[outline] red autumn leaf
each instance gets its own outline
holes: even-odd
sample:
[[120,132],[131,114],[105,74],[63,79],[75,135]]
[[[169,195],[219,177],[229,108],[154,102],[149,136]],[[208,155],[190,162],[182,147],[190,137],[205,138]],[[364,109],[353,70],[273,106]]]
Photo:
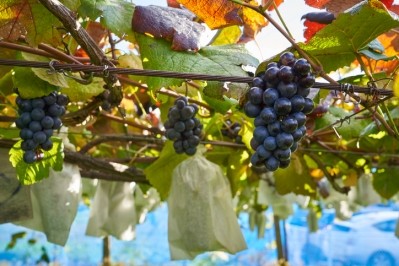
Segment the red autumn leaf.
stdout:
[[313,22],[306,19],[304,22],[305,29],[304,32],[304,36],[306,40],[307,41],[311,39],[317,32],[326,26],[326,24],[322,24],[317,22]]

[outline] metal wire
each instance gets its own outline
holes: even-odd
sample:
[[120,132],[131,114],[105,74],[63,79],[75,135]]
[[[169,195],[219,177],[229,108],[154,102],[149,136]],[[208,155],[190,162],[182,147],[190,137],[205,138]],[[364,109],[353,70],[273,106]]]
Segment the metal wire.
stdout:
[[[158,77],[187,79],[192,80],[219,81],[224,82],[251,83],[253,79],[252,77],[229,76],[221,75],[215,75],[191,73],[187,73],[168,71],[144,69],[122,68],[81,64],[73,64],[61,63],[55,60],[50,62],[30,61],[7,59],[0,59],[0,65],[50,69],[48,73],[55,72],[63,72],[68,71],[72,72],[99,73],[105,75],[109,75],[110,73],[119,74],[123,74]],[[346,83],[340,84],[334,84],[317,82],[312,86],[316,88],[347,93],[361,93],[371,95],[391,96],[394,93],[390,90],[380,89],[372,87],[361,87]]]

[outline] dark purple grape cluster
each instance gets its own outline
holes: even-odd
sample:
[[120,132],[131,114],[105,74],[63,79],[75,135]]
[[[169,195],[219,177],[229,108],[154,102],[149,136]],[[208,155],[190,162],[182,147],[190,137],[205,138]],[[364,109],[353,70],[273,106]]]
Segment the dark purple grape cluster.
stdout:
[[168,139],[174,141],[173,145],[175,150],[177,154],[185,153],[188,155],[194,155],[196,152],[198,144],[199,145],[202,132],[203,125],[201,124],[199,119],[195,117],[198,111],[198,106],[194,104],[188,104],[188,101],[186,97],[180,97],[174,101],[174,106],[170,108],[168,114],[168,118],[164,125],[166,130],[165,135]]
[[289,52],[285,52],[280,57],[279,62],[273,62],[268,64],[265,72],[253,79],[252,86],[248,93],[248,101],[243,108],[248,117],[255,118],[254,123],[255,127],[252,139],[250,145],[255,151],[251,158],[251,163],[256,166],[264,165],[268,171],[274,171],[280,168],[284,168],[288,167],[290,163],[291,153],[297,149],[298,143],[306,133],[306,115],[312,112],[314,105],[312,99],[308,98],[309,92],[315,81],[315,77],[311,72],[311,66],[304,58],[296,59],[294,55]]
[[226,120],[221,130],[222,135],[234,140],[236,143],[241,144],[242,142],[242,136],[241,136],[238,134],[241,129],[241,125],[237,122],[235,122],[233,123],[230,119]]
[[19,116],[16,121],[16,125],[20,130],[20,138],[22,139],[21,148],[24,152],[23,159],[26,163],[33,163],[42,158],[42,150],[47,151],[51,150],[53,146],[51,139],[54,130],[59,129],[62,124],[60,117],[65,114],[66,110],[65,107],[69,101],[67,96],[53,92],[48,95],[38,98],[24,99],[19,96],[16,99],[16,103],[18,107]]

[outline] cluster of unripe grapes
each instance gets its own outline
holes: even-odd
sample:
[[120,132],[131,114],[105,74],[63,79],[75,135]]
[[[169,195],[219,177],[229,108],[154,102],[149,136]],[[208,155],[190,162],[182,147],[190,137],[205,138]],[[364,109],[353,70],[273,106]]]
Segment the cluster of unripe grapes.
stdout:
[[24,99],[19,96],[16,99],[16,103],[18,107],[19,116],[16,121],[16,125],[20,130],[20,137],[23,141],[21,143],[21,148],[24,152],[23,159],[25,163],[33,163],[42,158],[42,150],[47,151],[52,150],[53,144],[50,138],[55,130],[61,128],[62,122],[60,118],[66,111],[65,107],[68,102],[68,96],[54,92],[53,92],[48,95],[38,98]]
[[237,143],[242,143],[242,136],[239,135],[239,131],[241,130],[241,126],[238,122],[234,122],[234,124],[230,119],[226,120],[221,130],[222,135],[234,140]]
[[254,123],[255,127],[250,147],[256,151],[251,158],[251,163],[256,166],[260,166],[264,165],[268,171],[274,171],[279,168],[284,168],[288,167],[290,163],[291,153],[297,149],[298,143],[306,133],[306,115],[312,112],[314,105],[313,101],[308,96],[315,79],[311,72],[311,66],[304,58],[296,59],[291,52],[285,52],[280,57],[278,62],[272,62],[268,64],[265,72],[253,79],[252,86],[248,93],[248,100],[244,107],[244,111],[248,117],[255,118]]
[[174,141],[173,145],[176,153],[180,154],[185,153],[188,155],[194,155],[200,142],[200,139],[202,132],[203,125],[201,124],[199,119],[195,117],[195,116],[198,111],[198,106],[194,104],[188,104],[188,101],[186,97],[180,97],[174,101],[174,105],[169,110],[168,114],[168,118],[164,125],[166,130],[165,135],[168,139]]

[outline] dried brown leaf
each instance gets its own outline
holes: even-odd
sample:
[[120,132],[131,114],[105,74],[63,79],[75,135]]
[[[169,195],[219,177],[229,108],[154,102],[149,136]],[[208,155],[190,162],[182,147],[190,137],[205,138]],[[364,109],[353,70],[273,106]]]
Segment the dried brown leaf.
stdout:
[[167,7],[153,6],[136,6],[132,22],[132,29],[137,32],[153,36],[157,38],[163,38],[172,42],[172,50],[185,51],[189,50],[196,51],[200,49],[200,42],[201,36],[205,29],[203,25],[193,21],[196,16],[186,10]]

